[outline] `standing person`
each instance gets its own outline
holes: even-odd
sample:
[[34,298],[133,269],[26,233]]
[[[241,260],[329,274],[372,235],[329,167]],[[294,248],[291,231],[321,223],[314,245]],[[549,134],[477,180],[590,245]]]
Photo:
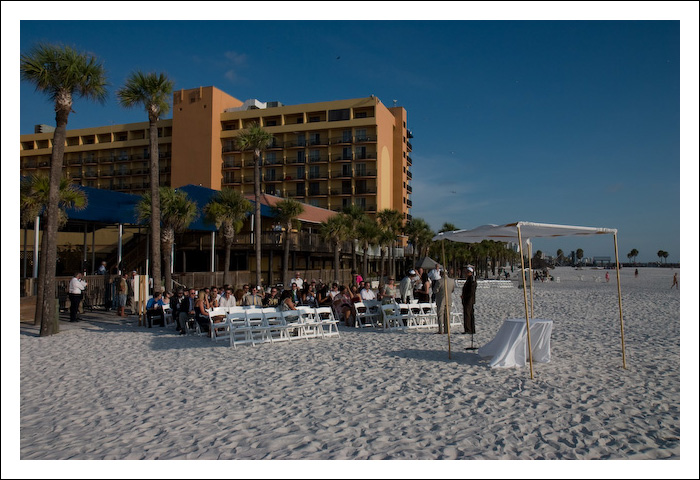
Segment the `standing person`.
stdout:
[[678,276],[677,272],[674,272],[672,284],[671,289],[675,286],[678,290],[679,288],[679,283]]
[[196,311],[197,293],[195,289],[190,289],[187,297],[184,297],[180,304],[178,311],[178,326],[180,330],[180,334],[183,335],[187,333],[187,322],[189,318],[196,318]]
[[383,287],[381,291],[381,301],[383,304],[390,303],[394,302],[399,296],[399,290],[395,283],[394,277],[389,277],[386,284]]
[[635,274],[634,272],[635,278],[638,277],[639,271],[638,273],[638,269],[635,269]]
[[606,272],[605,275],[605,281],[608,282],[609,282],[610,279],[609,272]]
[[126,316],[125,309],[127,304],[128,286],[128,281],[126,273],[122,273],[118,279],[116,288],[117,296],[117,314],[122,317]]
[[467,266],[467,277],[461,295],[463,310],[464,334],[475,334],[474,313],[475,295],[477,286],[477,282],[474,276],[474,270],[472,266]]
[[133,270],[128,280],[128,297],[126,306],[130,306],[132,314],[136,313],[135,289],[136,287],[135,283],[135,279],[137,272]]
[[428,273],[421,268],[418,268],[418,273],[420,276],[420,281],[415,283],[417,290],[414,290],[414,297],[419,299],[420,303],[432,303],[432,288],[431,281],[428,275]]
[[304,285],[305,281],[305,280],[301,278],[301,274],[298,270],[295,274],[295,277],[290,280],[290,284],[289,285],[291,288],[292,284],[296,284],[299,291],[301,291]]
[[441,334],[447,333],[449,328],[448,323],[448,312],[451,311],[452,303],[452,295],[454,291],[455,283],[454,279],[450,278],[444,270],[440,272],[442,278],[434,280],[434,288],[436,308],[438,317],[438,333]]
[[71,280],[69,284],[70,312],[70,322],[76,322],[78,321],[77,317],[80,303],[82,299],[83,290],[87,287],[87,283],[82,280],[83,275],[81,272],[77,272]]
[[400,298],[403,303],[410,303],[413,298],[413,278],[417,272],[412,269],[402,278],[399,285],[399,289],[398,293]]
[[101,275],[106,275],[107,273],[107,263],[106,261],[102,261],[96,272],[96,274]]

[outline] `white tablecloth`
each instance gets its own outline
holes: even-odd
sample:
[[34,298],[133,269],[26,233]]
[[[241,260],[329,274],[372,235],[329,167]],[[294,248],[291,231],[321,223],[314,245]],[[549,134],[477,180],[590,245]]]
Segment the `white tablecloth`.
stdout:
[[[507,319],[504,323],[492,341],[479,348],[478,353],[483,358],[490,358],[490,366],[494,368],[523,367],[528,361],[527,332],[525,319]],[[550,340],[552,328],[552,320],[540,319],[530,319],[530,330],[533,361],[545,363],[550,362]]]

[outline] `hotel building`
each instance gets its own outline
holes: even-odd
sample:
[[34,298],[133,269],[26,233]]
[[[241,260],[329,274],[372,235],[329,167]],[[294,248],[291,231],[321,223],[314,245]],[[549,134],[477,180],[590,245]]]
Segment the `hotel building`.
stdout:
[[[219,190],[223,187],[231,187],[247,195],[253,193],[253,152],[237,150],[234,139],[253,121],[273,135],[273,141],[262,154],[261,177],[261,192],[280,197],[292,197],[303,203],[336,211],[351,204],[360,205],[369,215],[386,208],[400,211],[405,219],[410,219],[411,199],[411,133],[407,126],[407,111],[401,107],[386,107],[376,96],[287,106],[278,102],[240,101],[213,86],[174,92],[171,119],[160,120],[158,128],[161,184],[176,187],[192,184]],[[148,122],[67,130],[64,164],[67,173],[76,184],[137,194],[149,191]],[[51,127],[37,126],[35,134],[20,135],[21,175],[28,175],[43,170],[48,172],[53,134]]]

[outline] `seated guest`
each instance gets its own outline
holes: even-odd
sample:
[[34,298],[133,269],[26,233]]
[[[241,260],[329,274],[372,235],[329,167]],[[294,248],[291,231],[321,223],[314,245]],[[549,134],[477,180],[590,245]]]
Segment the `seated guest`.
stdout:
[[319,304],[317,300],[315,291],[311,288],[309,288],[305,296],[304,297],[304,305],[314,308],[318,308]]
[[207,294],[204,290],[200,290],[198,297],[195,303],[196,319],[199,325],[202,332],[209,332],[210,320],[209,309],[211,308]]
[[394,278],[389,277],[387,283],[381,291],[381,302],[385,304],[394,302],[399,296],[399,290],[395,283]]
[[251,292],[243,297],[242,302],[242,306],[258,306],[262,307],[262,298],[259,292],[261,287],[253,286]]
[[301,302],[301,296],[300,289],[296,283],[292,281],[291,285],[292,301],[293,301],[295,305],[299,305]]
[[187,296],[181,300],[178,310],[177,321],[181,336],[187,333],[187,323],[189,319],[196,319],[196,311],[197,293],[195,289],[190,289]]
[[296,310],[296,306],[293,300],[293,295],[291,290],[284,290],[280,296],[278,310],[284,312],[282,311]]
[[357,303],[362,301],[362,298],[357,286],[353,285],[349,288],[349,292],[350,298],[353,303]]
[[354,307],[354,303],[345,286],[339,286],[339,292],[335,297],[332,304],[332,308],[335,310],[336,317],[344,321],[346,326],[353,326],[354,324],[356,312]]
[[280,297],[277,287],[270,287],[270,292],[266,295],[263,301],[263,306],[268,307],[276,307],[279,305]]
[[374,292],[372,290],[370,284],[368,281],[363,283],[365,284],[360,292],[360,295],[362,300],[376,300],[376,296]]
[[153,317],[160,318],[159,326],[163,326],[164,322],[163,301],[161,292],[158,291],[154,293],[153,297],[149,299],[146,305],[146,315],[148,328],[152,328],[153,324]]
[[236,306],[236,299],[233,292],[233,288],[230,286],[226,286],[224,294],[222,294],[219,300],[219,307],[229,307]]

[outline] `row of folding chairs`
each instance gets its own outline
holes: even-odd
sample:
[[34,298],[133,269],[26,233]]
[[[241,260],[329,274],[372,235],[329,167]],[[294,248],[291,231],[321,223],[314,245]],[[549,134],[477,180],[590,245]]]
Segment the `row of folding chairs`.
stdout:
[[339,332],[336,320],[330,307],[299,307],[295,310],[281,312],[275,308],[251,308],[229,307],[222,322],[213,320],[220,312],[213,311],[210,315],[210,337],[215,341],[228,338],[230,345],[234,348],[239,345],[255,345],[261,343],[271,343],[301,339],[320,338],[339,336]]

